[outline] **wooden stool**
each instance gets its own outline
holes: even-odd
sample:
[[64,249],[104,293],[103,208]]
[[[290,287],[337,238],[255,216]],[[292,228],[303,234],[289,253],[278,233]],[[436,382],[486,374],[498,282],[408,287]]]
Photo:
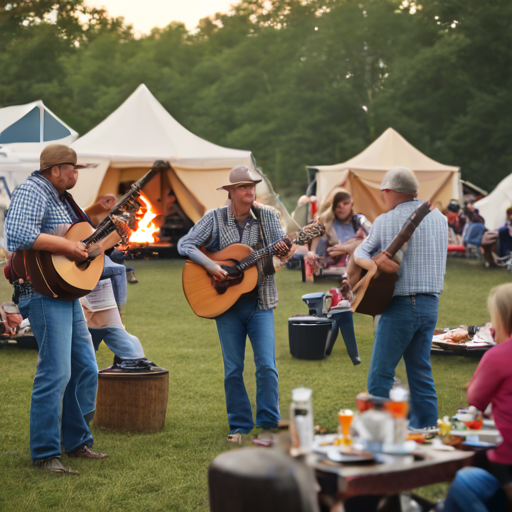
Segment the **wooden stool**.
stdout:
[[99,371],[96,409],[94,424],[99,427],[135,432],[156,432],[164,429],[169,389],[169,371],[159,367],[152,367],[151,371],[139,372],[130,372],[115,370],[108,368]]

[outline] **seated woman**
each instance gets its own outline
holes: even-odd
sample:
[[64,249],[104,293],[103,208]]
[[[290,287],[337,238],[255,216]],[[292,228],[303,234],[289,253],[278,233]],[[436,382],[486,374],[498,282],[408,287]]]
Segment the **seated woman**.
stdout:
[[323,271],[329,269],[341,275],[345,272],[349,256],[368,234],[371,228],[371,224],[364,215],[355,213],[353,209],[353,199],[349,192],[342,188],[335,188],[331,194],[330,198],[320,207],[318,220],[326,226],[326,230],[324,236],[313,241],[310,251],[304,258],[306,273],[306,281],[313,281],[315,275],[321,275]]
[[480,362],[468,387],[467,394],[468,403],[483,411],[491,404],[496,427],[499,431],[503,440],[495,449],[477,453],[474,458],[475,468],[466,468],[458,472],[444,505],[444,512],[463,512],[485,511],[499,512],[506,509],[506,499],[512,506],[512,373],[509,366],[512,359],[512,282],[492,289],[488,302],[491,320],[496,332],[495,336],[496,346],[487,351]]

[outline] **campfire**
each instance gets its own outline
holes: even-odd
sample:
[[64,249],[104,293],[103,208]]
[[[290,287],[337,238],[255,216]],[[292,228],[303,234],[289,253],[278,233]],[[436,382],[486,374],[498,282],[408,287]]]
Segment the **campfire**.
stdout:
[[125,249],[131,258],[140,259],[147,259],[177,257],[178,255],[176,247],[177,241],[184,233],[180,231],[178,236],[172,236],[176,234],[172,230],[169,233],[169,225],[166,223],[167,217],[163,216],[161,206],[153,205],[146,195],[141,194],[138,199],[142,206],[136,213],[136,228],[131,234],[129,238],[128,244]]
[[139,198],[145,205],[140,208],[136,213],[137,221],[137,229],[131,233],[129,240],[130,244],[152,244],[156,242],[155,236],[160,229],[152,221],[158,214],[152,209],[152,205],[142,193]]

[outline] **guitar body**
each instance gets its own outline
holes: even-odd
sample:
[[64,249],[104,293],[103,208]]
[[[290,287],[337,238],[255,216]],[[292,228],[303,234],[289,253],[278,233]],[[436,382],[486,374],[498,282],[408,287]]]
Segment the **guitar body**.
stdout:
[[[65,256],[56,255],[45,251],[38,251],[30,250],[21,252],[20,258],[24,263],[28,279],[37,293],[63,301],[72,301],[87,295],[95,288],[103,272],[104,262],[103,251],[94,259],[84,265],[78,265]],[[64,238],[73,241],[81,241],[90,236],[94,231],[91,225],[86,222],[80,222],[71,226]]]
[[379,272],[377,276],[369,280],[361,286],[355,295],[355,300],[352,307],[352,311],[362,314],[373,316],[381,315],[391,301],[398,278],[398,273],[389,273]]
[[[187,260],[183,270],[182,279],[183,289],[188,302],[196,315],[200,317],[212,319],[227,311],[239,299],[242,294],[250,292],[256,287],[258,279],[258,272],[257,267],[252,267],[245,270],[241,282],[228,287],[221,295],[212,284],[212,278],[203,267],[194,262]],[[233,266],[252,253],[252,248],[243,244],[233,244],[220,251],[212,253],[204,251],[206,256],[215,261],[220,265]]]
[[432,206],[431,202],[424,202],[409,217],[400,231],[387,248],[372,258],[373,264],[368,266],[364,260],[350,260],[348,272],[351,281],[356,281],[354,287],[354,297],[351,303],[351,311],[372,316],[381,315],[392,300],[401,260],[395,258],[399,250],[405,246],[423,219],[430,213]]

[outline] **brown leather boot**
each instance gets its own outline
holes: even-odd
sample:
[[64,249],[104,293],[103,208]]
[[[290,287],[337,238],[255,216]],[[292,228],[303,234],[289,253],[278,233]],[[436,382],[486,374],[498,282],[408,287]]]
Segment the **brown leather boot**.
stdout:
[[108,457],[108,454],[94,452],[91,448],[87,446],[83,446],[72,451],[68,453],[68,457],[75,458],[101,459],[104,459]]
[[53,458],[36,461],[33,462],[33,466],[37,469],[47,471],[54,473],[65,474],[79,475],[79,472],[70,468],[64,466],[61,461],[57,456]]
[[134,269],[132,268],[127,268],[126,271],[127,282],[133,284],[138,283],[138,281],[134,273]]

